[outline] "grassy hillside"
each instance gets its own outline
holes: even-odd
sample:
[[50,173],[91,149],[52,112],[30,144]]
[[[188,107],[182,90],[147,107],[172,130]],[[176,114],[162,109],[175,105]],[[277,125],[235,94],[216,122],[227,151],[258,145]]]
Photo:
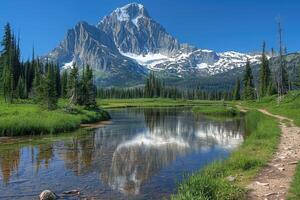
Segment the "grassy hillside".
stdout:
[[95,122],[97,121],[109,119],[108,113],[102,110],[85,110],[83,107],[77,106],[71,109],[66,107],[66,102],[62,101],[59,102],[59,106],[57,110],[50,111],[41,109],[39,105],[34,104],[29,101],[25,101],[14,104],[8,104],[2,101],[0,103],[0,136],[7,136],[28,135],[49,133],[53,133],[64,132],[74,130],[78,128],[81,123]]
[[281,102],[278,102],[277,97],[278,96],[274,96],[263,98],[262,100],[255,102],[243,102],[242,105],[253,108],[262,108],[266,109],[271,112],[271,113],[280,115],[293,119],[296,125],[300,127],[300,91],[294,91],[289,93],[285,96]]

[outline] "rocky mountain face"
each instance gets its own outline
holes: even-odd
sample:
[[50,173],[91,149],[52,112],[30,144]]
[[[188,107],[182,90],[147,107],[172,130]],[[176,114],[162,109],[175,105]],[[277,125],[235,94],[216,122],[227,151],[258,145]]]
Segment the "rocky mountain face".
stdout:
[[[80,22],[72,29],[68,31],[64,40],[60,43],[59,47],[55,48],[46,58],[61,64],[64,69],[70,68],[75,62],[78,66],[89,65],[96,71],[97,81],[100,85],[106,86],[115,85],[120,85],[127,86],[126,83],[135,84],[139,84],[143,81],[147,71],[146,69],[135,62],[135,61],[120,54],[111,37],[101,30],[84,22]],[[127,80],[133,81],[131,83]]]
[[103,19],[97,26],[101,30],[102,30],[109,35],[111,35],[115,44],[120,51],[126,53],[142,54],[155,53],[159,53],[167,55],[171,55],[175,53],[179,50],[180,46],[177,40],[169,34],[166,31],[161,25],[156,22],[149,16],[148,12],[143,5],[139,4],[133,3],[117,9]]
[[115,10],[109,15],[103,18],[96,26],[90,25],[85,22],[80,22],[72,29],[68,31],[65,38],[60,45],[43,58],[48,59],[60,63],[63,69],[69,68],[74,62],[80,67],[88,63],[94,70],[96,75],[98,84],[105,87],[116,86],[135,86],[139,84],[143,84],[145,78],[149,70],[157,71],[163,77],[167,79],[174,78],[180,82],[189,79],[194,79],[205,78],[219,75],[232,70],[241,68],[246,62],[248,58],[252,64],[258,64],[260,61],[260,55],[252,55],[235,52],[229,52],[217,53],[211,50],[200,49],[186,44],[182,44],[165,30],[161,25],[152,19],[144,6],[136,3],[132,3]]

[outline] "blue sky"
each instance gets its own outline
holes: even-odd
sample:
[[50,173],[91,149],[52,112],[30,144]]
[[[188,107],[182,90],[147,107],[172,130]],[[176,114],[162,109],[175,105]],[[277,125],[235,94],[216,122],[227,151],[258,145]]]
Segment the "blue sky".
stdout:
[[[135,0],[135,2],[144,4],[153,18],[164,26],[166,30],[182,42],[188,43],[198,47],[222,51],[232,50],[246,52],[259,51],[263,40],[266,40],[268,48],[273,47],[278,48],[277,36],[276,19],[280,16],[282,20],[284,28],[284,39],[289,52],[298,51],[300,48],[300,0],[294,0],[197,0]],[[33,44],[38,55],[44,55],[56,46],[64,37],[67,30],[71,28],[79,21],[86,21],[91,24],[96,24],[104,16],[108,14],[115,9],[133,1],[125,0],[25,0],[0,0],[0,27],[3,27],[5,23],[10,22],[14,29],[15,33],[20,33],[22,53],[25,59],[31,55],[31,51]],[[2,38],[3,28],[1,29],[0,37]]]

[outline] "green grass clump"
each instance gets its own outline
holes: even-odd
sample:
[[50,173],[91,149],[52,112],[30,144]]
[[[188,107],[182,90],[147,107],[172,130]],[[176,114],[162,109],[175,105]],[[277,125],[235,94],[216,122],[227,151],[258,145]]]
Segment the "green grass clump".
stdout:
[[288,198],[286,199],[291,200],[299,200],[300,198],[300,162],[297,166],[296,173],[294,177],[294,179],[292,183],[291,187],[289,191]]
[[69,112],[65,107],[66,104],[64,102],[60,102],[57,110],[50,111],[42,109],[41,107],[35,104],[28,102],[23,102],[15,104],[8,104],[0,101],[0,136],[13,136],[30,135],[39,134],[54,133],[71,131],[77,129],[80,125],[82,123],[94,122],[102,120],[109,119],[108,113],[102,110],[87,110],[82,107],[78,106],[74,107],[73,110],[75,112]]
[[[248,131],[245,141],[239,149],[232,153],[232,154],[227,160],[214,162],[198,172],[194,173],[187,179],[179,185],[177,194],[171,197],[174,200],[191,200],[195,199],[200,200],[240,200],[246,198],[246,194],[245,187],[257,173],[271,158],[277,147],[279,141],[280,131],[278,124],[275,119],[264,115],[257,111],[251,111],[246,115],[247,133]],[[236,178],[232,183],[228,179],[229,175]]]
[[238,114],[239,114],[239,110],[238,110],[234,107],[223,105],[213,105],[209,106],[197,106],[193,108],[193,112],[198,113],[200,113],[206,115],[211,115],[228,116],[234,116]]

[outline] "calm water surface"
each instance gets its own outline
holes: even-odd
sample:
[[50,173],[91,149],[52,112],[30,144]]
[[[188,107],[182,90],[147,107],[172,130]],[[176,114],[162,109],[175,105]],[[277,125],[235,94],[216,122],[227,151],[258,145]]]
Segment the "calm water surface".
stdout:
[[1,138],[0,143],[0,199],[35,199],[42,190],[49,189],[60,195],[65,191],[76,189],[80,191],[80,196],[63,196],[64,199],[82,199],[87,197],[91,199],[161,199],[168,196],[176,191],[176,184],[183,178],[184,174],[189,174],[201,168],[207,164],[217,159],[223,159],[230,155],[230,152],[243,142],[244,128],[244,120],[240,118],[230,118],[219,120],[194,114],[187,108],[154,109],[150,108],[144,109],[132,108],[111,110],[112,123],[103,127],[91,131],[81,130],[73,133],[56,136],[52,136],[25,138],[26,142],[19,143],[22,139],[13,139]]

